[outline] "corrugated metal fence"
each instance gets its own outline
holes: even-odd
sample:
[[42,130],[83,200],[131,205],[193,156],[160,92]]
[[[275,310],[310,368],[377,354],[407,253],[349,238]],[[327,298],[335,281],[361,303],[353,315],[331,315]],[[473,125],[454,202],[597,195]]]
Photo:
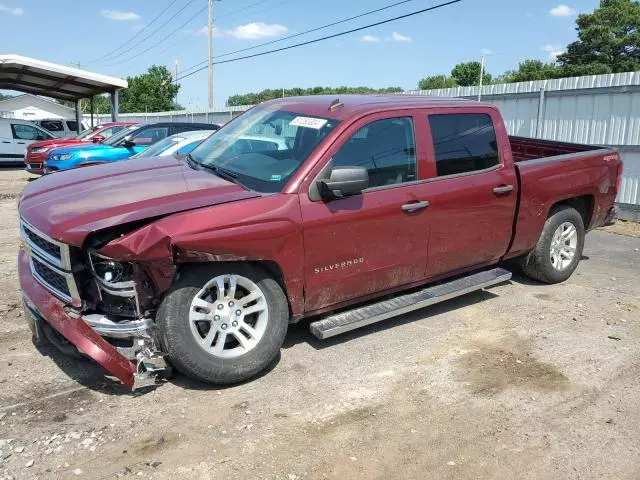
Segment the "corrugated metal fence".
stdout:
[[[509,133],[517,135],[561,141],[612,146],[621,150],[625,164],[623,184],[618,197],[619,202],[640,206],[640,71],[616,74],[588,76],[507,84],[488,85],[483,87],[460,87],[445,89],[406,92],[407,94],[475,98],[481,93],[482,100],[495,104],[500,108]],[[224,123],[251,106],[242,106],[173,112],[121,114],[119,119],[143,122],[178,121]],[[99,119],[107,122],[109,117],[105,115]]]
[[413,91],[406,94],[458,97],[477,99],[480,92],[482,100],[497,105],[501,111],[510,134],[553,140],[616,147],[621,151],[625,165],[622,185],[618,197],[618,202],[640,206],[640,71],[619,74],[599,75],[507,84],[498,84],[481,87],[462,87],[423,91]]

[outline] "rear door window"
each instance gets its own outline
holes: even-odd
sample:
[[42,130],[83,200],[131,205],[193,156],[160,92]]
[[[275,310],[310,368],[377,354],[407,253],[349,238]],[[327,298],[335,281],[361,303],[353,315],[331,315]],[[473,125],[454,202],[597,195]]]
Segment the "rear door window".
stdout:
[[434,148],[437,173],[438,177],[465,173],[487,169],[499,165],[498,149],[494,127],[490,116],[486,114],[466,113],[459,114],[437,114],[428,116]]
[[67,129],[71,131],[77,131],[77,122],[75,121],[68,120],[67,122],[66,120]]

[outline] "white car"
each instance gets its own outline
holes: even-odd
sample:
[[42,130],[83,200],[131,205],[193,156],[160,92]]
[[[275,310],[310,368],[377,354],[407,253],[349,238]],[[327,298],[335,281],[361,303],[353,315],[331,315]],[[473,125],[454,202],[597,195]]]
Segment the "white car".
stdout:
[[168,137],[156,143],[145,150],[131,157],[133,159],[157,156],[182,155],[189,153],[205,139],[215,132],[215,130],[197,130],[178,133]]
[[[70,138],[78,135],[77,128],[77,123],[75,119],[53,118],[47,119],[33,120],[32,122],[46,130],[56,137],[59,138]],[[81,121],[81,131],[89,130],[90,126],[86,121]]]
[[51,133],[29,121],[7,118],[0,118],[0,164],[19,163],[23,162],[26,149],[28,145],[36,141],[52,139],[54,137]]

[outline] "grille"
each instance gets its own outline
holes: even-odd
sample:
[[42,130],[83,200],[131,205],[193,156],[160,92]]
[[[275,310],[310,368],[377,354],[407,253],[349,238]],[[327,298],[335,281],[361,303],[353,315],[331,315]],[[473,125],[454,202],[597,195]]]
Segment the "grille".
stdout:
[[30,242],[32,248],[36,248],[41,250],[45,252],[49,255],[61,261],[61,251],[59,246],[37,235],[32,231],[23,225],[23,235],[29,244]]
[[33,272],[44,286],[53,292],[61,295],[70,299],[72,297],[66,276],[54,270],[46,264],[32,255],[31,259]]
[[70,247],[51,238],[40,232],[23,219],[21,219],[21,233],[29,251],[31,270],[35,279],[57,297],[64,301],[80,305],[80,300],[74,276],[71,270]]

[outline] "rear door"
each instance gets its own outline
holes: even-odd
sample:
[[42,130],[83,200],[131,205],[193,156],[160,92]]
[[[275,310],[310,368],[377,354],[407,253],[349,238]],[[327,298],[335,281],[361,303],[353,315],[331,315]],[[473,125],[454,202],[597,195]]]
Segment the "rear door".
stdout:
[[505,165],[501,149],[508,149],[508,145],[498,145],[494,124],[502,121],[497,112],[483,107],[470,107],[439,110],[437,114],[429,114],[423,120],[430,132],[431,139],[428,143],[431,174],[427,199],[430,203],[428,211],[430,228],[429,247],[426,276],[431,277],[494,262],[506,253],[510,241],[517,197],[517,181],[513,165]]
[[325,167],[330,160],[334,166],[364,166],[369,171],[370,187],[361,194],[327,201],[315,198],[312,192],[315,179],[300,193],[305,257],[305,308],[307,312],[324,309],[345,302],[392,289],[418,281],[424,276],[428,240],[427,221],[428,211],[416,205],[408,209],[407,205],[418,204],[422,199],[420,195],[424,188],[418,181],[418,166],[420,155],[416,154],[415,141],[417,131],[414,127],[415,118],[412,111],[396,111],[367,116],[348,128],[327,152],[318,167]]

